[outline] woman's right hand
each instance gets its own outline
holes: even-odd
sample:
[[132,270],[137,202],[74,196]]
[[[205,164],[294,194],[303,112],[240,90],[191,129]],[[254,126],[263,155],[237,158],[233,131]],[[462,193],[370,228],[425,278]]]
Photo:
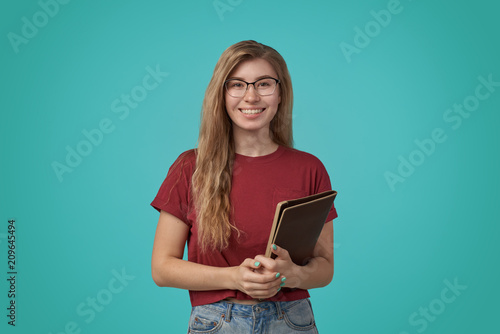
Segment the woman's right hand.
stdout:
[[281,278],[279,273],[261,269],[261,264],[253,259],[247,259],[238,266],[234,267],[234,272],[233,279],[236,289],[256,299],[263,299],[272,297],[280,290]]

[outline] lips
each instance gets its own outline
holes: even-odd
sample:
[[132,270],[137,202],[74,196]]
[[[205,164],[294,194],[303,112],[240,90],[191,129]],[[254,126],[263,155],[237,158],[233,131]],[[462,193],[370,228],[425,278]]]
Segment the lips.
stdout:
[[244,114],[249,115],[253,115],[262,113],[265,109],[266,108],[252,108],[244,109],[242,108],[238,110]]

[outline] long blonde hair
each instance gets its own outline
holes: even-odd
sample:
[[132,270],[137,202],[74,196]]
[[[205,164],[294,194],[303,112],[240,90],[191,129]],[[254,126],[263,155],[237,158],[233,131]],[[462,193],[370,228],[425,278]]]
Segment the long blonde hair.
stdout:
[[279,88],[281,99],[277,112],[270,125],[270,136],[275,143],[288,147],[293,146],[292,120],[293,94],[291,80],[285,61],[279,53],[271,47],[250,40],[240,42],[231,46],[224,51],[216,64],[213,75],[205,93],[202,110],[195,171],[192,178],[192,185],[197,216],[198,232],[198,242],[202,250],[222,250],[227,248],[230,236],[234,230],[239,235],[239,230],[231,220],[232,215],[230,197],[233,164],[235,155],[235,148],[231,121],[226,110],[224,94],[224,82],[236,66],[242,62],[250,59],[261,58],[269,62],[275,70],[280,81]]

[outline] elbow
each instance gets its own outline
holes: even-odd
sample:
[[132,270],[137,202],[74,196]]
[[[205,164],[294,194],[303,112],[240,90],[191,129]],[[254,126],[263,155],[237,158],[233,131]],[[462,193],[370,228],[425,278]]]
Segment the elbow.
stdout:
[[179,270],[172,270],[173,267],[175,267],[175,262],[179,260],[178,258],[170,257],[166,257],[164,258],[153,258],[151,264],[151,272],[152,278],[155,283],[158,287],[178,287],[179,283],[179,279],[178,274]]
[[332,282],[334,273],[334,269],[333,262],[331,266],[330,266],[328,271],[326,275],[325,274],[324,283],[323,287],[328,285]]
[[325,287],[329,285],[332,282],[333,278],[333,267],[332,270],[330,270],[324,273],[319,283],[319,286],[317,287]]
[[155,284],[159,287],[164,287],[166,286],[161,277],[153,267],[152,269],[152,278]]
[[152,278],[155,284],[159,287],[169,287],[169,279],[164,270],[162,270],[162,266],[158,264],[152,263],[151,270],[151,272]]
[[332,282],[334,274],[334,264],[332,260],[331,269],[328,285],[329,284]]
[[325,286],[329,285],[332,282],[334,273],[333,268],[332,269],[328,276],[327,275]]

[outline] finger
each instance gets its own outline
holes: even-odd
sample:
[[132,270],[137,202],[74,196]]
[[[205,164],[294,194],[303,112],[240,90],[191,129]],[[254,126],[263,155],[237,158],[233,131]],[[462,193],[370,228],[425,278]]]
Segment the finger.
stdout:
[[278,277],[275,272],[268,271],[259,263],[259,268],[253,269],[255,261],[250,261],[250,266],[242,265],[239,278],[240,282],[250,282],[254,283],[261,284],[273,283]]
[[[261,267],[254,271],[260,274],[267,275],[275,275],[279,272],[275,271],[272,271],[261,265]],[[281,273],[280,274],[281,276]]]
[[280,288],[282,288],[286,286],[286,282],[287,278],[284,276],[280,278]]
[[[251,273],[247,273],[242,277],[241,282],[252,283],[252,284],[261,285],[276,284],[277,281],[279,284],[279,279],[276,273],[267,273],[249,272]],[[265,285],[264,289],[268,287],[266,286]]]
[[268,271],[265,267],[261,267],[259,270],[259,272],[266,273],[270,273],[274,275],[273,278],[272,282],[280,285],[279,286],[279,287],[283,287],[286,285],[287,277],[283,274]]
[[272,291],[277,291],[280,287],[281,282],[280,280],[276,280],[276,281],[265,283],[260,283],[248,281],[242,283],[242,287],[243,287],[245,291],[255,292],[259,292],[262,294],[266,294],[274,292]]
[[281,289],[280,284],[274,284],[269,287],[265,289],[263,285],[259,286],[248,286],[248,288],[246,291],[247,294],[254,298],[269,298],[273,296],[278,293]]
[[251,269],[257,269],[261,267],[261,262],[260,262],[257,260],[248,258],[244,260],[244,262],[240,265]]
[[255,261],[258,261],[260,264],[260,266],[265,268],[269,271],[277,273],[277,264],[275,260],[264,256],[262,255],[258,255],[255,257]]
[[273,254],[277,255],[277,257],[285,259],[287,259],[289,258],[289,254],[287,250],[274,244],[271,246],[271,250]]

